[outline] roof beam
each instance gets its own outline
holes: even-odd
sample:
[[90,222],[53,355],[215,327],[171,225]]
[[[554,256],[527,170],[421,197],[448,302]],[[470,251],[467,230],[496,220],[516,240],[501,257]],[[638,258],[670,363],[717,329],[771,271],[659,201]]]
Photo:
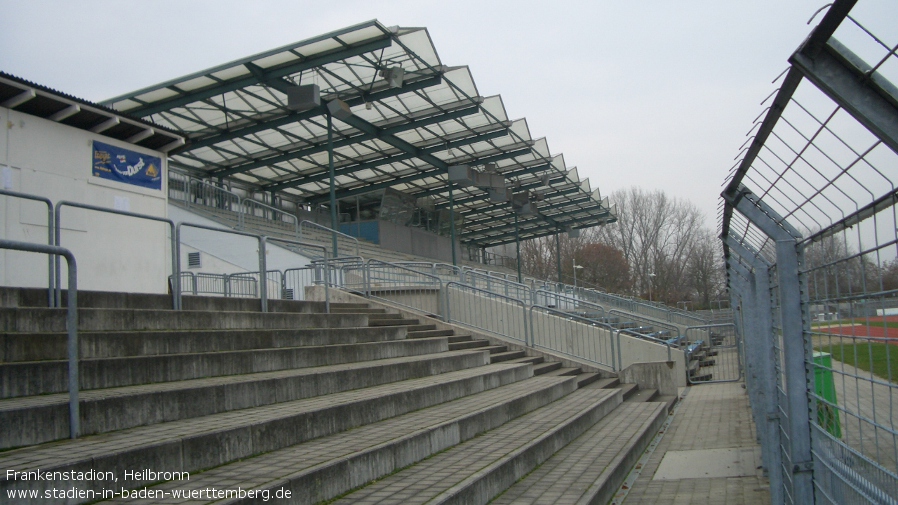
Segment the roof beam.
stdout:
[[[340,167],[335,170],[335,176],[350,175],[355,172],[375,168],[382,165],[406,161],[415,157],[412,153],[405,153],[400,155],[390,156],[352,165]],[[264,186],[262,188],[267,191],[278,190],[316,182],[329,179],[329,173],[326,169],[310,175]],[[448,147],[453,148],[502,137],[508,134],[508,128],[502,128],[497,130],[451,141]],[[421,150],[430,153],[446,150],[446,142],[425,148]]]
[[[396,185],[436,176],[446,174],[446,169],[435,168],[396,178],[371,185],[337,192],[337,199],[345,198],[368,193]],[[498,160],[500,156],[509,157],[515,157],[530,152],[530,148],[503,153],[489,158]],[[326,195],[319,195],[306,200],[311,203],[317,203],[326,201],[330,198]]]
[[[133,116],[144,117],[206,99],[259,83],[259,78],[251,73],[249,76],[239,77],[208,86],[194,91],[184,92],[170,85],[169,88],[179,92],[178,96],[123,111]],[[287,64],[264,71],[264,80],[270,80],[277,79],[292,74],[388,47],[392,45],[392,36],[384,35],[383,37],[357,45],[353,45],[318,56]],[[107,102],[100,102],[106,105],[112,105]]]
[[[251,125],[206,137],[193,140],[180,151],[187,151],[210,146],[233,139],[242,137],[320,116],[326,113],[326,106],[320,106],[307,111],[290,113],[284,116],[251,124]],[[345,100],[351,107],[388,98],[442,84],[442,75],[436,75],[413,81],[405,81],[402,87],[387,89],[372,93],[368,93]]]
[[[328,142],[324,141],[310,147],[306,146],[296,150],[286,152],[254,161],[211,172],[212,176],[224,177],[238,173],[243,173],[255,169],[328,151]],[[384,129],[389,134],[399,133],[417,128],[464,117],[476,113],[479,109],[479,104],[461,109],[436,115]],[[377,138],[369,134],[363,133],[362,134],[344,138],[333,143],[334,149]],[[268,189],[278,189],[278,185],[274,184]]]
[[[591,216],[577,219],[565,222],[548,222],[540,225],[524,228],[517,233],[535,233],[535,236],[549,235],[558,230],[559,226],[576,226],[580,227],[593,221],[601,220],[611,214],[607,213],[601,216]],[[515,231],[511,231],[506,233],[496,235],[490,232],[485,233],[481,232],[473,232],[460,234],[461,239],[477,243],[483,243],[475,239],[469,239],[468,236],[474,236],[481,235],[490,238],[489,242],[485,244],[486,246],[501,245],[507,243],[514,242]],[[497,228],[514,228],[513,224]],[[593,227],[606,222],[593,222]],[[523,225],[519,221],[519,226]],[[531,220],[524,223],[532,222]]]

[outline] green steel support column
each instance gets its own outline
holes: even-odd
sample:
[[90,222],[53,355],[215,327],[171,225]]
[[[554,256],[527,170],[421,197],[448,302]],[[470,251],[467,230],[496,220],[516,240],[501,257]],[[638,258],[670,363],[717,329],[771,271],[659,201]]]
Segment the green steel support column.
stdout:
[[[328,137],[328,156],[330,183],[330,197],[331,219],[331,227],[335,232],[337,229],[337,216],[335,186],[335,181],[333,147],[333,133],[332,116],[329,112],[327,115]],[[333,241],[333,256],[335,259],[338,255],[338,246],[336,233],[332,233]]]
[[561,255],[560,238],[557,230],[555,235],[556,247],[556,256],[558,279],[558,283],[562,283],[562,270]]
[[518,216],[517,212],[514,213],[515,219],[515,238],[516,248],[517,268],[517,272],[518,282],[521,283],[523,282],[522,275],[521,261],[520,252],[519,229],[518,222]]
[[449,183],[450,225],[451,248],[452,250],[452,262],[453,266],[457,266],[456,247],[456,233],[454,213],[454,201],[453,197],[452,182]]

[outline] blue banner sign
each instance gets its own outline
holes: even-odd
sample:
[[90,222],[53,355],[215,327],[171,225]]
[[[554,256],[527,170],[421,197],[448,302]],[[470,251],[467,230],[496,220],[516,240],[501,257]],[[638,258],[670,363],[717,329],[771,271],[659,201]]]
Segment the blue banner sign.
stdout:
[[93,141],[93,176],[134,185],[151,189],[162,190],[162,166],[160,158],[136,152],[99,142]]

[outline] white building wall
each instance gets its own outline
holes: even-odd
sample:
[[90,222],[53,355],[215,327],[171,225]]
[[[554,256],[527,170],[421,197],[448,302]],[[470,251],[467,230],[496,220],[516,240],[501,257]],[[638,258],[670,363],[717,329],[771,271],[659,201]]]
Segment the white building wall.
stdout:
[[[167,164],[165,155],[103,136],[0,107],[0,124],[4,128],[0,140],[0,188],[49,198],[55,204],[68,201],[166,218]],[[61,218],[62,230],[60,245],[72,250],[78,263],[78,283],[80,289],[94,290],[162,293],[168,290],[167,278],[171,271],[171,253],[167,224],[63,206]],[[154,190],[98,178],[92,175],[92,141],[98,141],[160,158],[162,162],[162,189]],[[0,195],[0,230],[4,239],[47,244],[47,213],[45,204]],[[0,285],[13,286],[43,287],[47,285],[47,259],[45,255],[0,250]],[[62,279],[66,278],[65,260],[62,260]]]

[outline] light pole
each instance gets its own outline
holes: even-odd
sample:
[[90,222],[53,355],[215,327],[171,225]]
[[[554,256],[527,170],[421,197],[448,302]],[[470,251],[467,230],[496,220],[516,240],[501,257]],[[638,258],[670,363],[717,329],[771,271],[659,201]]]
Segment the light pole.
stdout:
[[576,259],[572,260],[573,269],[574,285],[575,290],[577,286],[577,282],[576,273],[577,269],[581,269],[585,267],[578,265],[577,266],[575,260]]
[[653,277],[655,277],[655,273],[650,273],[648,274],[649,280],[649,301],[652,302],[652,293]]

